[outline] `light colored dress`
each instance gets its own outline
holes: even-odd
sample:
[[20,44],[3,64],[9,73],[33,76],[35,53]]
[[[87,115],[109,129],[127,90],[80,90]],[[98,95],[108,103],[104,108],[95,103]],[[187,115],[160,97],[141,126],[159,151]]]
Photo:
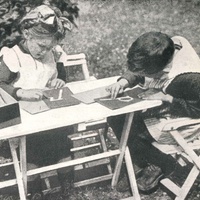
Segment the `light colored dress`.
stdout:
[[48,82],[56,78],[57,78],[58,72],[57,74],[56,62],[55,62],[53,53],[51,51],[44,57],[42,61],[34,59],[30,54],[24,53],[16,44],[13,48],[3,47],[1,50],[1,54],[3,55],[3,59],[5,63],[10,70],[12,72],[17,73],[17,78],[13,81],[11,85],[24,89],[44,89],[48,84]]

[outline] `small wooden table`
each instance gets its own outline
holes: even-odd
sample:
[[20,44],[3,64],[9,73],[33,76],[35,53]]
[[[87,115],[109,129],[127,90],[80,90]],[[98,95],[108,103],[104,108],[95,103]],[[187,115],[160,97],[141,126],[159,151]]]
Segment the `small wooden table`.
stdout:
[[[36,174],[66,167],[85,163],[91,161],[107,158],[118,155],[118,157],[112,179],[112,187],[115,187],[118,181],[122,163],[124,158],[126,164],[130,182],[131,189],[134,196],[128,199],[140,199],[131,158],[127,145],[128,138],[133,118],[135,110],[136,111],[144,110],[161,105],[162,101],[144,101],[116,110],[111,110],[97,103],[88,104],[88,105],[82,103],[78,105],[67,107],[63,107],[58,109],[54,109],[38,114],[32,115],[20,109],[21,114],[22,124],[17,125],[0,130],[0,139],[8,139],[10,145],[14,167],[16,175],[16,179],[3,182],[0,182],[0,188],[6,187],[18,184],[19,194],[21,200],[26,200],[27,192],[27,177]],[[121,115],[122,114],[126,114],[126,118],[119,146],[119,149],[73,160],[39,168],[27,171],[26,146],[26,136],[32,134],[47,130],[81,124],[89,122],[101,120],[111,116]],[[81,82],[76,82],[68,85],[74,93],[88,90],[103,86],[109,85],[115,82],[118,77],[112,77],[108,78]],[[19,146],[20,158],[20,163],[19,161],[16,150]]]

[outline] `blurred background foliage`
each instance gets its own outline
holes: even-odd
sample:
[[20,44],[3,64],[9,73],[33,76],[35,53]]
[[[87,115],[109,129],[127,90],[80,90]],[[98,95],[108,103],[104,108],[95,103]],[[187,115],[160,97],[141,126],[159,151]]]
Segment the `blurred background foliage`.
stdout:
[[77,4],[69,0],[0,0],[0,48],[3,46],[7,46],[11,47],[19,41],[21,37],[19,32],[18,25],[23,16],[26,12],[30,11],[30,9],[42,4],[48,4],[52,6],[54,6],[58,8],[62,11],[63,16],[67,17],[76,27],[75,20],[76,17],[77,19],[79,8],[78,10]]
[[79,16],[77,24],[78,24],[78,28],[74,28],[72,32],[69,32],[64,41],[64,47],[68,54],[84,52],[87,56],[88,64],[91,74],[98,78],[102,78],[122,74],[126,69],[126,55],[129,47],[136,38],[145,32],[150,31],[160,31],[169,34],[170,36],[179,35],[186,37],[191,43],[200,56],[200,25],[199,27],[200,9],[199,0],[111,0],[78,0]]
[[[200,45],[199,38],[200,28],[199,24],[200,10],[200,0],[111,0],[26,0],[0,0],[0,48],[4,45],[11,46],[17,42],[20,38],[18,31],[18,23],[22,16],[33,7],[45,3],[58,7],[62,11],[63,15],[68,17],[75,26],[72,32],[67,32],[66,38],[63,41],[64,48],[68,54],[78,53],[82,52],[86,54],[90,73],[97,78],[102,78],[117,75],[121,75],[126,69],[126,55],[129,47],[136,38],[145,32],[150,31],[160,31],[169,34],[170,36],[179,35],[186,37],[191,43],[200,56]],[[74,77],[80,80],[80,71],[76,71],[77,67],[68,77],[70,80]]]

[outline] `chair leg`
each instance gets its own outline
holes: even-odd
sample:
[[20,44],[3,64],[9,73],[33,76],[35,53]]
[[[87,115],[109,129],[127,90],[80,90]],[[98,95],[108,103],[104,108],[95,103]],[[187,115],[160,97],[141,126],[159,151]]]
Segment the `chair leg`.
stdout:
[[[81,146],[77,147],[71,148],[71,152],[73,152],[76,158],[84,155],[84,152],[82,151],[93,148],[98,148],[100,152],[107,152],[108,150],[106,144],[105,137],[104,137],[107,133],[108,129],[105,125],[103,128],[105,129],[101,130],[103,125],[99,126],[94,126],[94,129],[97,130],[95,133],[89,133],[88,131],[88,134],[85,132],[75,135],[71,136],[70,139],[72,141],[73,145],[78,143],[82,140],[79,145]],[[112,173],[112,168],[110,162],[110,158],[104,158],[106,159],[101,159],[97,161],[92,161],[75,167],[75,171],[82,170],[86,169],[86,173],[88,172],[87,168],[93,168],[96,166],[104,165],[107,168],[108,174],[104,175],[97,175],[96,177],[90,178],[88,177],[86,180],[76,181],[74,184],[75,187],[78,187],[86,185],[103,181],[107,180],[112,179],[113,174]],[[99,138],[97,139],[99,140],[92,144],[84,144],[83,140],[87,139],[89,138]],[[91,128],[92,127],[88,128],[90,130]]]
[[199,169],[195,166],[193,166],[193,167],[186,179],[180,190],[180,191],[179,195],[174,199],[176,200],[184,200],[188,194],[197,177],[199,174]]
[[[106,133],[107,133],[108,129],[108,127],[106,131],[107,132],[104,131],[103,135],[99,130],[99,136],[101,141],[103,152],[107,152],[108,151],[107,148],[105,140],[105,133]],[[112,174],[112,169],[110,163],[110,161],[107,165],[107,167],[109,174]]]
[[200,158],[188,144],[185,139],[181,136],[177,130],[174,130],[170,132],[172,136],[181,147],[187,154],[193,162],[194,164],[194,166],[190,172],[182,187],[181,186],[180,195],[175,199],[178,200],[184,200],[187,195],[197,177],[200,172]]
[[174,130],[169,133],[172,135],[172,136],[181,147],[187,154],[192,160],[195,164],[200,171],[200,159],[196,153],[194,151],[188,144],[184,139],[179,133],[177,130]]

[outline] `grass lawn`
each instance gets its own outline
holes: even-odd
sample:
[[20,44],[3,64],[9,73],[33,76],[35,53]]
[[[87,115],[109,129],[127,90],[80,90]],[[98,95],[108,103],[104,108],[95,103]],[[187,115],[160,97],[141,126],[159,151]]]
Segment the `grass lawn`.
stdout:
[[[74,28],[73,31],[68,34],[63,42],[65,50],[69,54],[80,53],[82,52],[86,54],[90,73],[98,79],[121,74],[126,70],[126,55],[129,47],[134,40],[143,33],[150,31],[160,31],[168,34],[172,36],[177,35],[186,37],[200,56],[200,43],[199,39],[200,29],[199,23],[200,11],[200,5],[198,5],[198,0],[111,0],[77,0],[78,6],[80,10],[80,16],[77,21],[78,29]],[[130,196],[129,192],[121,193],[111,189],[109,183],[104,183],[70,190],[70,195],[64,194],[53,194],[45,198],[48,200],[57,200],[61,199],[70,200],[119,200],[120,198]],[[159,188],[157,191],[149,195],[141,195],[142,200],[168,200],[172,199],[165,191]],[[195,188],[187,199],[190,200],[200,199],[199,184],[197,183]],[[0,195],[0,200],[11,200],[11,196]],[[81,78],[80,73],[76,71],[75,76],[76,80]],[[69,75],[68,80],[73,79],[72,75]],[[17,199],[19,198],[14,196],[13,199]]]
[[200,6],[195,5],[194,0],[114,0],[110,1],[108,0],[78,0],[78,4],[80,9],[80,16],[77,23],[79,28],[72,31],[66,38],[64,42],[66,51],[70,54],[81,52],[84,52],[87,56],[89,67],[91,74],[98,78],[108,77],[110,76],[122,74],[126,69],[126,56],[128,49],[133,41],[142,34],[149,31],[160,31],[168,34],[172,36],[179,35],[186,37],[191,43],[200,56],[200,45],[199,38],[200,28],[199,24]]

